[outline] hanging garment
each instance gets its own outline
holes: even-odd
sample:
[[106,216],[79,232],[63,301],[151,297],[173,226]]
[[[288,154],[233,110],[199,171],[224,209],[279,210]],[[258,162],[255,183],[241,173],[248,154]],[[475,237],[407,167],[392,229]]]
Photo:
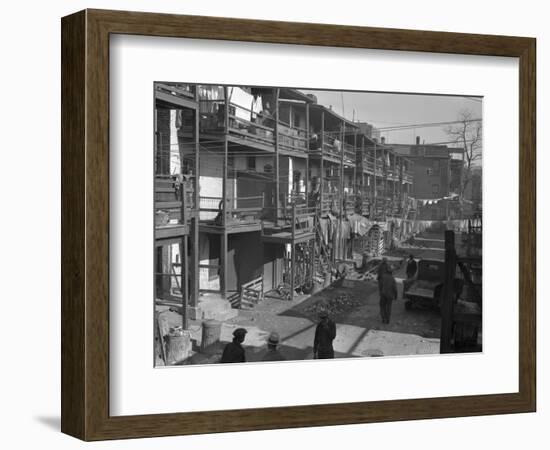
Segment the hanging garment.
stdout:
[[352,232],[356,234],[358,234],[360,219],[362,217],[356,214],[352,214],[348,216],[348,220],[350,224]]
[[329,223],[328,219],[321,218],[320,220],[319,218],[319,225],[321,230],[321,234],[324,246],[328,244],[329,233],[328,231]]
[[344,240],[349,240],[351,237],[351,226],[349,221],[342,221],[341,230],[341,238]]
[[240,119],[251,121],[251,111],[254,99],[253,95],[250,94],[241,88],[237,87],[232,87],[230,94],[230,101],[232,105],[236,106],[235,111],[235,116]]
[[261,113],[263,110],[263,104],[262,97],[258,95],[259,96],[257,96],[253,98],[252,107],[252,118],[255,122],[257,118],[257,115]]

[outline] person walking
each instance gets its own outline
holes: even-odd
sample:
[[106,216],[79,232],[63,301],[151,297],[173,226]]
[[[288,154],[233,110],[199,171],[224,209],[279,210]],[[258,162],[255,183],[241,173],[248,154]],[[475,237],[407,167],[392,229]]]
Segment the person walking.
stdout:
[[278,333],[272,332],[269,336],[267,342],[267,351],[263,357],[261,361],[282,361],[287,360],[280,352],[277,348],[280,340]]
[[384,257],[378,267],[377,272],[377,280],[379,289],[379,293],[381,293],[382,289],[382,278],[389,268],[388,261],[386,257]]
[[236,328],[233,333],[233,341],[225,346],[221,359],[220,363],[239,363],[246,362],[246,358],[245,351],[241,344],[244,342],[247,330],[243,328]]
[[319,314],[320,321],[317,326],[315,331],[314,346],[313,345],[314,354],[313,355],[314,359],[329,359],[334,358],[333,340],[336,338],[336,327],[334,321],[330,319],[327,310],[322,310]]
[[389,324],[390,320],[392,307],[392,303],[397,297],[397,286],[396,281],[392,274],[391,270],[388,268],[385,273],[381,274],[381,278],[380,281],[381,285],[380,292],[380,312],[382,320],[382,323]]

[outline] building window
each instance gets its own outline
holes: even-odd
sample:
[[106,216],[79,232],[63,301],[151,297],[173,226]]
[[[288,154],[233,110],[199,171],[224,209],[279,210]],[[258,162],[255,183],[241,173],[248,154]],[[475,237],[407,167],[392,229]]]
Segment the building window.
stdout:
[[433,184],[432,187],[432,193],[435,194],[439,194],[439,184]]
[[247,169],[250,170],[255,171],[256,167],[256,159],[254,156],[250,157],[251,156],[247,157]]
[[427,175],[429,176],[433,175],[433,170],[432,168],[428,168],[426,171]]

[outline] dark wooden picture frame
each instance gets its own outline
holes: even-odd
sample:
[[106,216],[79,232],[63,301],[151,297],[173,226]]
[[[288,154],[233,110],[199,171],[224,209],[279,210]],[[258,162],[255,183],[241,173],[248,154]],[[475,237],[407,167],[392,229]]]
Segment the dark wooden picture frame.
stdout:
[[[98,10],[85,10],[62,19],[62,372],[62,431],[85,440],[97,440],[330,425],[510,413],[535,411],[536,403],[536,145],[536,110],[535,106],[536,42],[534,38],[481,35],[343,26]],[[519,58],[519,167],[520,171],[519,232],[519,393],[281,407],[254,409],[114,417],[109,415],[109,38],[110,34],[124,34],[357,48],[514,57]]]

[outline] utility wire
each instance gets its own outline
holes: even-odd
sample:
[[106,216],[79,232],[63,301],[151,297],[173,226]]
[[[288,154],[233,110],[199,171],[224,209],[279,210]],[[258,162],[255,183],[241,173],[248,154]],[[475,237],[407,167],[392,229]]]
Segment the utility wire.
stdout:
[[480,122],[483,120],[480,118],[475,118],[477,119],[461,120],[456,121],[436,122],[422,123],[414,124],[410,124],[402,126],[398,126],[386,127],[376,128],[380,131],[385,131],[404,130],[418,128],[434,127],[444,125],[449,125],[462,123],[467,122],[467,123],[472,122]]

